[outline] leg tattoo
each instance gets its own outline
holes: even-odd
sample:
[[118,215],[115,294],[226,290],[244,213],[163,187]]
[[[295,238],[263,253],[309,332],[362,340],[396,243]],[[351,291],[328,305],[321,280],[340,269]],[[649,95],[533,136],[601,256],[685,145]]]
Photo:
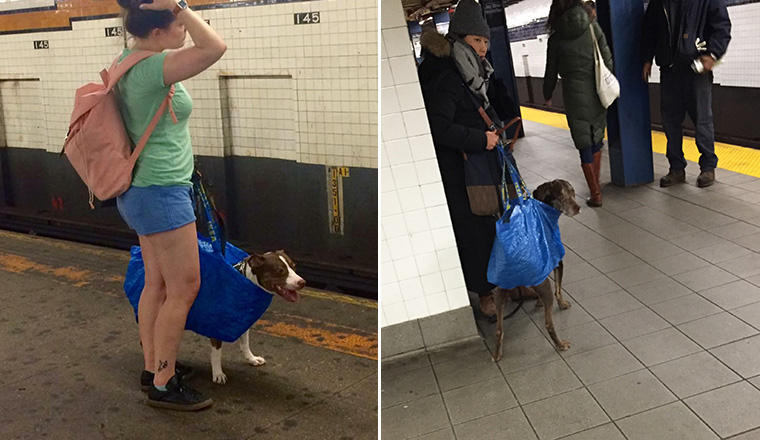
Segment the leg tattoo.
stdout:
[[163,361],[159,360],[158,372],[160,372],[166,368],[168,367],[168,361]]

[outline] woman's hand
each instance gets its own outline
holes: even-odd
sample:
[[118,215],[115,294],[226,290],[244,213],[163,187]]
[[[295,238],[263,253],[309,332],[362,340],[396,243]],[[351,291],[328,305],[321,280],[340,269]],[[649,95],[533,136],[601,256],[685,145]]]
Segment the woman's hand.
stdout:
[[154,0],[149,3],[143,3],[138,7],[142,10],[156,10],[154,11],[168,10],[172,11],[177,4],[177,0]]
[[486,132],[487,142],[486,149],[491,150],[495,148],[499,140],[499,136],[497,135],[495,131],[488,131]]

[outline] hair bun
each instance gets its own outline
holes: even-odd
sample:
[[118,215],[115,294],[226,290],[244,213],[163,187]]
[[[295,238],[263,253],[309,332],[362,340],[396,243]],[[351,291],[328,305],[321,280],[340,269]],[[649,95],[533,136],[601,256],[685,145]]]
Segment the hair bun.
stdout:
[[133,11],[135,10],[139,10],[139,8],[140,4],[145,3],[152,3],[152,1],[140,0],[117,0],[117,2],[122,8]]

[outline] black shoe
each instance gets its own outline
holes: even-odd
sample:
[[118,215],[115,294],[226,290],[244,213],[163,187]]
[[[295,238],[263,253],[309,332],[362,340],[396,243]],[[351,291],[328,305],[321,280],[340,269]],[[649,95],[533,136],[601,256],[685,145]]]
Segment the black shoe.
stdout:
[[152,385],[148,393],[148,403],[150,406],[181,411],[194,411],[203,409],[211,406],[213,401],[194,389],[184,384],[180,383],[175,374],[166,385],[167,391],[161,391]]
[[660,180],[660,187],[669,187],[677,183],[685,182],[685,170],[670,170],[668,174],[664,176]]
[[[192,367],[184,365],[177,361],[175,361],[175,376],[177,376],[179,381],[182,382],[187,381],[195,375],[195,371]],[[149,391],[152,386],[154,378],[154,374],[146,370],[142,370],[140,378],[141,390],[146,392]]]

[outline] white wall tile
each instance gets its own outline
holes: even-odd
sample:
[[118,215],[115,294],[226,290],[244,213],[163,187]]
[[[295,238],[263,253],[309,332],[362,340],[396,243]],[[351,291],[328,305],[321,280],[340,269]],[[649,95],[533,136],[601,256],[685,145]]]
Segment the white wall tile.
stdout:
[[388,163],[391,166],[409,163],[413,162],[412,154],[408,138],[402,138],[391,141],[386,141],[384,145],[384,151],[387,153]]
[[430,313],[428,309],[426,299],[424,297],[408,301],[405,302],[407,310],[408,315],[410,319],[417,319],[425,317],[430,316]]
[[382,295],[380,296],[381,306],[385,307],[389,305],[403,302],[403,297],[401,293],[401,289],[399,283],[394,282],[394,283],[385,284],[381,286]]
[[401,294],[405,302],[413,299],[424,297],[424,293],[420,277],[419,276],[415,276],[399,283]]
[[384,29],[382,32],[383,41],[387,54],[389,58],[407,56],[413,52],[412,46],[408,31],[406,27],[399,27],[397,28]]
[[436,159],[432,159],[415,162],[416,174],[421,185],[437,182],[441,182],[440,170]]
[[[464,283],[436,158],[407,29],[404,22],[400,0],[382,0],[384,8],[393,8],[382,13],[391,17],[382,23],[381,76],[383,91],[382,95],[383,107],[381,157],[381,197],[388,199],[381,201],[382,250],[389,253],[389,262],[383,257],[382,271],[391,264],[393,274],[388,276],[381,271],[383,282],[397,282],[403,299],[403,304],[394,304],[389,313],[383,313],[382,325],[391,325],[408,320],[420,318],[467,306],[469,301]],[[398,300],[397,292],[392,290],[390,302]],[[443,271],[440,261],[441,256],[447,269]],[[389,93],[392,87],[396,94]]]
[[432,233],[429,231],[424,231],[417,233],[410,236],[411,244],[415,255],[419,255],[428,253],[436,250],[435,244],[433,240]]
[[397,260],[414,256],[414,253],[412,248],[412,244],[409,235],[402,236],[388,240],[388,246],[391,257],[393,260]]
[[432,159],[436,157],[432,137],[429,133],[421,136],[411,137],[409,139],[412,155],[415,161],[422,161],[428,159]]
[[426,301],[428,308],[428,312],[432,315],[443,313],[450,310],[450,305],[448,301],[448,298],[445,292],[442,293],[426,296]]
[[386,323],[388,326],[408,321],[411,319],[407,313],[406,306],[403,302],[382,307],[386,319]]
[[397,113],[401,112],[401,109],[397,95],[395,87],[384,87],[381,91],[381,107],[383,115],[388,115],[393,113]]
[[382,133],[382,137],[385,142],[406,138],[407,136],[402,116],[399,112],[395,114],[383,115],[381,121]]
[[415,186],[397,191],[400,202],[402,211],[406,212],[418,210],[424,207],[423,199],[421,189],[419,186]]
[[404,164],[390,167],[393,175],[396,188],[399,190],[412,187],[419,185],[415,164],[412,163],[408,164]]
[[445,292],[445,288],[442,275],[440,271],[437,272],[421,276],[421,280],[426,297],[427,296],[438,294],[442,292]]
[[424,109],[424,102],[420,86],[419,84],[410,83],[396,86],[398,99],[401,111],[408,111],[418,109]]
[[381,21],[383,28],[405,27],[407,26],[402,6],[400,2],[396,0],[382,0],[381,5]]
[[419,276],[419,274],[414,257],[410,257],[405,259],[395,260],[393,264],[396,272],[396,276],[400,282],[402,281],[417,277]]
[[401,57],[389,58],[394,82],[397,85],[413,83],[418,83],[418,77],[416,68],[413,59],[411,55]]
[[425,109],[417,109],[419,110],[404,111],[402,113],[407,134],[411,137],[423,135],[429,133],[430,130],[426,111]]

